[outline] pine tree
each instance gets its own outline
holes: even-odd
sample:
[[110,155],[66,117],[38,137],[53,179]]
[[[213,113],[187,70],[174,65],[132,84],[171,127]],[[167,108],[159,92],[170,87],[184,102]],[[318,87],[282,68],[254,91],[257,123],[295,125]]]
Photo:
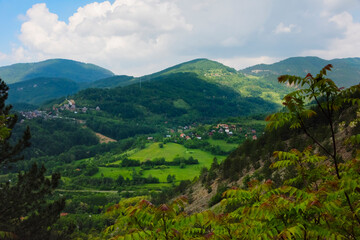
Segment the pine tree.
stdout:
[[[16,183],[7,182],[0,184],[0,239],[48,239],[50,232],[49,230],[51,225],[56,222],[65,203],[64,199],[51,202],[47,198],[59,184],[60,175],[55,173],[49,178],[44,177],[46,169],[43,166],[39,168],[35,163],[28,172],[18,174],[18,179]],[[11,133],[16,124],[18,119],[16,115],[10,113],[12,106],[4,104],[8,96],[9,87],[0,78],[0,167],[8,167],[9,163],[18,161],[23,159],[21,153],[25,148],[30,146],[30,131],[28,127],[21,138],[15,145],[10,144]]]

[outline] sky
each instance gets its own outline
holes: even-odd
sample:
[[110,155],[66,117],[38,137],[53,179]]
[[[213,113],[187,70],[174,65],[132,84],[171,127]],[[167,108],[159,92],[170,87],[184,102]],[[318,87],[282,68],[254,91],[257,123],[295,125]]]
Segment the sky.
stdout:
[[217,61],[236,69],[240,69],[260,63],[273,63],[293,56],[316,56],[326,59],[354,57],[360,57],[360,0],[119,0],[105,1],[83,0],[48,0],[44,1],[28,0],[0,0],[0,66],[23,62],[35,62],[53,58],[62,58],[95,64],[108,69],[119,75],[123,74],[137,76],[149,74],[180,63],[198,58],[206,58]]

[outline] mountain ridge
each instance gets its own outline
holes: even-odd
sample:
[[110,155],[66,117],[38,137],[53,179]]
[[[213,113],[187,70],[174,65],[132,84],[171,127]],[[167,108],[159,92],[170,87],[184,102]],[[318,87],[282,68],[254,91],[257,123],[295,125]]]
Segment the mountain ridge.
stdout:
[[[0,67],[0,75],[5,81],[12,74],[23,77],[22,81],[18,82],[17,88],[22,88],[21,84],[28,85],[27,81],[32,81],[27,77],[34,77],[31,79],[47,78],[52,79],[61,78],[74,81],[78,86],[68,89],[63,89],[68,87],[68,81],[63,86],[55,83],[50,88],[57,84],[58,92],[62,92],[64,96],[75,93],[77,91],[88,88],[110,88],[135,84],[141,84],[155,80],[159,77],[165,77],[171,74],[178,73],[195,73],[202,79],[212,83],[233,88],[244,97],[259,97],[267,101],[271,101],[280,104],[282,97],[292,89],[277,82],[277,76],[285,74],[304,76],[308,73],[315,73],[324,66],[330,63],[334,65],[333,71],[328,73],[329,78],[332,78],[338,85],[347,87],[356,84],[360,82],[360,58],[350,58],[326,60],[318,57],[307,56],[309,57],[293,57],[271,64],[259,64],[238,71],[221,63],[205,58],[199,58],[178,64],[155,73],[135,78],[131,76],[119,75],[114,75],[111,71],[104,69],[92,64],[87,64],[71,60],[61,59],[51,59],[36,63],[21,63],[4,67]],[[62,97],[57,94],[54,95],[48,94],[54,90],[47,90],[45,87],[43,92],[37,91],[38,95],[45,95],[38,101],[32,101],[32,104],[38,105],[53,98]],[[17,98],[13,97],[9,100],[13,103],[19,103],[22,98],[21,96]],[[46,67],[39,67],[31,70],[31,66],[39,66],[44,65]],[[11,66],[16,67],[11,73]],[[81,69],[80,73],[75,69]],[[345,81],[342,79],[350,79]]]
[[54,77],[67,78],[72,80],[76,82],[89,82],[108,77],[115,76],[111,71],[93,64],[89,63],[85,63],[77,61],[66,59],[49,59],[44,61],[29,63],[18,63],[6,66],[0,67],[0,75],[3,80],[8,84],[10,84],[39,77]]
[[[357,57],[353,58],[339,58],[328,60],[323,59],[315,56],[307,56],[305,57],[294,57],[288,58],[272,64],[258,64],[238,71],[244,74],[248,74],[257,76],[268,77],[274,77],[287,74],[292,75],[296,75],[301,77],[305,77],[307,73],[317,74],[318,70],[329,64],[333,65],[333,70],[328,72],[328,77],[332,79],[340,86],[348,87],[360,83],[360,58]],[[347,79],[346,81],[343,79]]]

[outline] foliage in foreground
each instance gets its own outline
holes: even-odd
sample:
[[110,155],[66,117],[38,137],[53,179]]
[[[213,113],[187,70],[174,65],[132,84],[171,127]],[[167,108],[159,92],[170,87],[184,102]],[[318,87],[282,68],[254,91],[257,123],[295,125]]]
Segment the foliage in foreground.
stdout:
[[[62,199],[48,203],[48,197],[59,184],[60,174],[53,174],[51,179],[45,178],[45,167],[39,168],[35,163],[28,172],[19,173],[17,182],[14,183],[8,182],[0,184],[0,239],[48,239],[50,235],[50,226],[55,223],[60,216],[60,212],[64,207],[65,201]],[[23,159],[21,154],[26,147],[29,147],[30,131],[28,127],[24,132],[23,137],[14,144],[11,143],[10,139],[12,135],[12,131],[17,121],[16,115],[10,114],[11,106],[5,106],[5,100],[7,99],[9,87],[0,79],[0,168],[8,168],[10,163]]]
[[[224,208],[224,213],[218,215],[210,210],[188,216],[183,208],[187,198],[181,197],[170,204],[155,206],[147,200],[137,201],[127,205],[121,202],[106,213],[116,217],[115,223],[106,229],[98,239],[358,239],[360,235],[360,151],[358,147],[360,143],[360,135],[351,136],[346,142],[358,151],[353,158],[342,159],[339,153],[340,144],[336,138],[335,123],[335,112],[349,103],[358,107],[360,100],[354,96],[359,93],[359,86],[355,86],[345,90],[339,89],[330,79],[326,78],[326,71],[331,70],[331,66],[327,66],[315,77],[309,74],[304,78],[292,76],[283,76],[279,78],[280,82],[299,85],[301,89],[289,94],[284,98],[287,111],[272,115],[267,118],[270,128],[276,128],[290,122],[292,128],[301,128],[309,138],[313,140],[314,146],[310,146],[301,151],[294,149],[287,152],[278,151],[273,153],[276,160],[270,167],[279,169],[292,168],[296,173],[294,177],[283,182],[280,187],[276,187],[270,179],[264,182],[253,181],[249,183],[248,189],[232,189],[225,192],[221,203]],[[330,146],[325,145],[323,139],[315,139],[304,120],[318,114],[322,114],[331,134],[331,142]],[[314,101],[318,108],[310,108],[305,104]]]

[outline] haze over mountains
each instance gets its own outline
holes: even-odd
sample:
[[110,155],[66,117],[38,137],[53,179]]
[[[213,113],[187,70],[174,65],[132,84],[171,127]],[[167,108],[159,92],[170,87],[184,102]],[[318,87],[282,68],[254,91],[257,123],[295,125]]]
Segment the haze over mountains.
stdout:
[[293,75],[297,75],[303,77],[308,73],[317,74],[321,68],[328,64],[332,64],[334,68],[328,73],[328,77],[335,81],[338,86],[347,87],[360,83],[360,58],[349,58],[326,60],[316,57],[292,57],[273,64],[261,64],[246,68],[240,71],[240,72],[257,76],[269,76],[273,75],[277,76],[286,74]]
[[52,59],[36,63],[21,63],[8,66],[0,67],[0,77],[10,86],[9,103],[28,103],[36,105],[40,105],[51,99],[57,98],[74,94],[82,89],[93,88],[111,88],[120,86],[122,87],[133,84],[141,85],[147,82],[162,80],[173,74],[182,73],[192,73],[196,74],[198,79],[220,86],[225,86],[234,90],[243,97],[258,97],[266,101],[280,103],[280,99],[290,90],[286,87],[276,82],[279,75],[286,74],[304,76],[309,72],[315,74],[323,67],[329,63],[333,64],[334,70],[327,75],[334,80],[338,85],[347,87],[359,83],[360,79],[360,58],[351,58],[327,60],[316,57],[292,57],[276,63],[267,65],[263,64],[257,65],[238,71],[234,69],[217,62],[206,59],[197,59],[177,65],[156,73],[137,78],[130,76],[117,76],[108,70],[92,64],[87,64],[75,61],[62,59]]

